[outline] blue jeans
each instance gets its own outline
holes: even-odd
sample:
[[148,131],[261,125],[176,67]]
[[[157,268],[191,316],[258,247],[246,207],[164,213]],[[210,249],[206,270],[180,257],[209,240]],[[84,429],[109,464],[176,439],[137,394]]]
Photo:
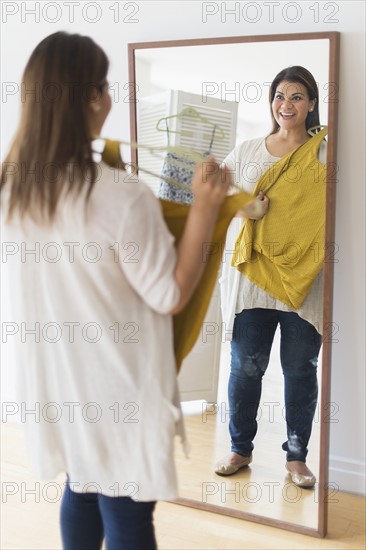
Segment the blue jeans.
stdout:
[[157,546],[155,538],[153,522],[153,513],[156,502],[137,502],[128,497],[110,497],[95,493],[77,493],[71,490],[67,482],[61,505],[61,533],[64,550],[100,550],[105,537],[106,550],[156,550]]
[[308,442],[311,434],[312,424],[317,403],[318,390],[317,375],[317,362],[321,344],[321,336],[311,324],[299,317],[296,313],[257,308],[244,310],[235,318],[231,348],[231,368],[228,391],[230,414],[229,428],[231,439],[231,450],[243,456],[249,456],[254,448],[253,441],[257,432],[257,414],[261,396],[262,378],[267,368],[275,332],[279,323],[281,331],[280,355],[285,387],[285,401],[287,432],[287,441],[281,446],[286,452],[287,461],[306,461]]

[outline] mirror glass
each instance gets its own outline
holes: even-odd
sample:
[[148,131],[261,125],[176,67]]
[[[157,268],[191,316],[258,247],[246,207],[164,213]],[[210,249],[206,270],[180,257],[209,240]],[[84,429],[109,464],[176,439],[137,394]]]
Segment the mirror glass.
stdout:
[[[131,107],[131,141],[136,141],[142,146],[135,157],[142,171],[141,176],[157,195],[163,191],[158,176],[163,169],[166,151],[154,155],[146,147],[184,146],[204,153],[210,151],[220,163],[234,147],[244,141],[267,135],[272,131],[268,95],[270,83],[279,71],[291,65],[303,65],[314,75],[320,92],[319,107],[321,125],[328,125],[328,109],[336,83],[330,83],[330,40],[321,36],[315,39],[252,41],[240,43],[189,45],[159,47],[130,44],[130,81],[135,75],[136,101]],[[187,459],[178,442],[176,454],[181,500],[184,504],[293,529],[295,524],[303,532],[318,531],[319,505],[320,464],[321,402],[318,403],[312,427],[307,463],[317,479],[314,489],[306,489],[294,486],[285,469],[285,454],[281,447],[286,438],[283,378],[280,359],[278,327],[272,348],[270,362],[264,378],[252,464],[228,478],[214,474],[214,463],[230,452],[229,411],[227,392],[230,367],[230,342],[220,318],[220,291],[218,283],[199,340],[184,364],[179,378],[187,435],[191,448]],[[189,107],[202,117],[174,117]],[[322,353],[320,351],[318,369],[319,389],[322,383]],[[230,250],[225,250],[223,261],[230,261]],[[235,219],[228,231],[238,230]],[[209,122],[216,126],[214,137]],[[330,126],[328,140],[332,130]]]

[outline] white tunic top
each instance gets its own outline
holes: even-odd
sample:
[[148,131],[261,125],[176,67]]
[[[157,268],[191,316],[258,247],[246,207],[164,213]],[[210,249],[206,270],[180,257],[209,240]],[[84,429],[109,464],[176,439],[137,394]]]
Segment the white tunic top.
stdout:
[[[286,311],[295,311],[287,305],[276,299],[257,286],[235,268],[231,266],[231,262],[236,240],[244,221],[240,218],[234,218],[229,227],[226,241],[220,280],[221,290],[221,306],[226,338],[231,340],[235,314],[239,313],[245,309],[259,308]],[[229,154],[223,162],[232,171],[234,183],[242,189],[252,193],[259,179],[279,158],[269,154],[265,144],[265,138],[261,137],[241,143]],[[316,279],[300,309],[296,311],[299,316],[315,326],[318,332],[322,333],[323,295],[323,271],[321,271]],[[319,150],[319,160],[324,163],[326,158],[326,145],[324,141]]]
[[92,193],[85,222],[83,197],[63,199],[54,225],[44,228],[28,221],[22,225],[17,219],[3,227],[3,241],[7,243],[6,258],[11,280],[14,312],[11,320],[17,347],[16,365],[19,397],[31,461],[36,474],[42,478],[53,478],[63,471],[68,473],[74,492],[97,491],[110,496],[130,496],[141,501],[173,499],[178,496],[173,451],[173,439],[178,426],[183,429],[177,386],[170,311],[179,301],[179,290],[174,275],[176,256],[174,241],[164,222],[158,201],[142,182],[122,181],[126,175],[100,163],[101,173]]

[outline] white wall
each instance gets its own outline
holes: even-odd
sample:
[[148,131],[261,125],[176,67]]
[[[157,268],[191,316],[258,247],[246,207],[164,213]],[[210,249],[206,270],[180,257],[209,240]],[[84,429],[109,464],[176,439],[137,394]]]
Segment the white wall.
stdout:
[[[129,140],[128,107],[126,97],[128,93],[127,44],[133,42],[227,36],[304,32],[341,31],[340,89],[338,157],[339,169],[335,241],[339,247],[335,269],[334,321],[339,326],[338,343],[334,344],[332,371],[332,401],[338,409],[331,419],[331,446],[330,481],[338,483],[341,490],[364,492],[365,458],[365,410],[364,339],[365,329],[364,306],[365,302],[364,285],[365,278],[363,257],[364,249],[364,184],[365,166],[364,101],[365,93],[364,70],[364,37],[365,3],[361,1],[323,2],[189,2],[185,1],[137,2],[73,2],[74,22],[71,22],[71,2],[39,2],[40,15],[27,13],[37,2],[1,2],[3,31],[1,64],[3,85],[1,146],[3,157],[17,123],[19,108],[19,93],[14,93],[26,62],[32,50],[42,38],[58,30],[63,30],[90,35],[105,49],[111,60],[110,80],[115,96],[113,112],[104,129],[104,136]],[[236,15],[225,14],[224,5],[228,8],[240,8]],[[203,20],[204,8],[212,13]]]

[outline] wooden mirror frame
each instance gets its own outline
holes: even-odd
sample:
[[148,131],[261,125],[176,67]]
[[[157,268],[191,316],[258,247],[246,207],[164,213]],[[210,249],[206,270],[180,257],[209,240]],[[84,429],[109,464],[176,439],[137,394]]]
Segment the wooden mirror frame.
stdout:
[[[257,42],[313,40],[329,39],[329,83],[335,84],[334,99],[328,102],[328,119],[327,124],[329,128],[327,152],[326,207],[325,247],[334,245],[335,211],[335,188],[337,168],[336,161],[337,148],[338,98],[340,32],[317,32],[315,33],[301,33],[228,37],[148,42],[132,43],[128,44],[128,58],[129,84],[131,88],[130,101],[130,126],[131,142],[137,142],[136,77],[135,56],[136,50],[144,49],[227,44],[252,43]],[[200,502],[187,498],[180,498],[174,503],[225,515],[308,535],[319,537],[324,537],[327,531],[328,515],[328,506],[329,428],[330,386],[332,339],[333,261],[324,261],[323,316],[322,381],[320,395],[320,424],[319,495],[318,520],[318,528],[314,529],[297,524],[206,503]],[[137,149],[131,148],[131,162],[137,164]]]

